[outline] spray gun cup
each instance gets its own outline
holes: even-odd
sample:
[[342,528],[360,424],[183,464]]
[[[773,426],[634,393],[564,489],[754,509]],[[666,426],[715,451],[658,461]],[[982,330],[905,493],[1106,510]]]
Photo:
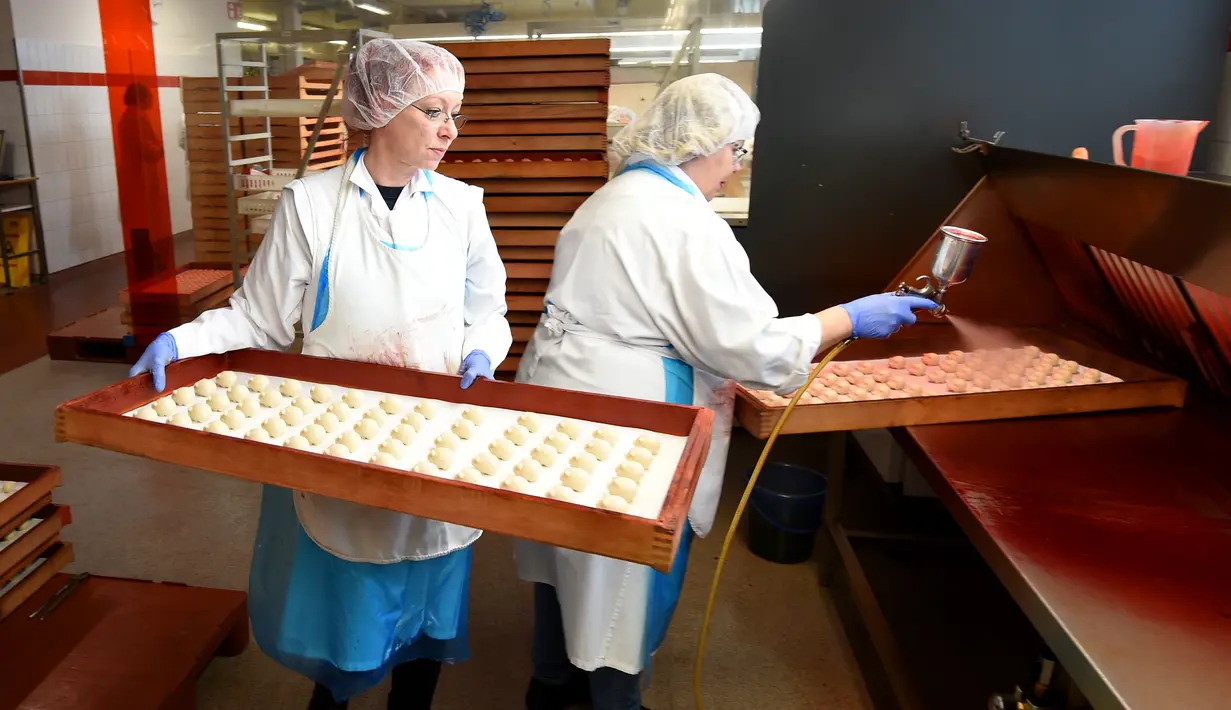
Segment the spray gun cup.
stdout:
[[937,290],[942,294],[954,285],[964,283],[969,276],[977,257],[987,238],[978,232],[954,226],[945,226],[940,229],[941,239],[932,260],[930,274],[935,281]]

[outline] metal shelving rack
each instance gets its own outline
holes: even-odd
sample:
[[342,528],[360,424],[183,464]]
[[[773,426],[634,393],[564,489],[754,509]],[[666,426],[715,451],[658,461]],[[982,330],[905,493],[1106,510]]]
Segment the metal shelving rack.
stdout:
[[[391,36],[386,33],[370,30],[316,30],[225,33],[216,34],[216,50],[221,100],[221,120],[227,168],[264,165],[267,175],[274,176],[273,133],[269,119],[276,117],[306,118],[315,117],[316,121],[306,150],[293,179],[303,177],[326,118],[340,115],[340,106],[333,101],[352,54],[367,40]],[[270,97],[270,77],[267,48],[269,44],[297,44],[347,42],[346,47],[339,47],[337,67],[329,93],[322,99],[274,99]],[[239,238],[249,235],[249,231],[240,229],[236,188],[245,176],[233,174],[227,181],[227,202],[233,278],[237,288],[242,281],[241,266],[252,258],[252,253],[239,251]],[[264,118],[265,126],[262,132],[231,135],[231,117]],[[225,48],[244,43],[260,46],[260,60],[243,60],[227,61]],[[235,159],[231,149],[238,141],[264,140],[266,148],[263,155]],[[227,69],[244,69],[253,68],[260,70],[260,85],[228,84]],[[236,93],[244,98],[231,98]]]
[[[31,283],[46,283],[48,271],[37,184],[38,180],[35,165],[23,76],[19,53],[14,39],[14,55],[19,103],[25,135],[25,143],[30,175],[0,182],[0,190],[5,191],[13,188],[26,187],[29,203],[16,205],[0,204],[0,213],[5,214],[29,210],[33,221],[30,246],[25,252],[7,254],[7,243],[0,233],[0,274],[2,278],[5,295],[13,293],[10,269],[10,262],[23,257],[31,261],[29,272]],[[38,261],[35,269],[34,259]]]

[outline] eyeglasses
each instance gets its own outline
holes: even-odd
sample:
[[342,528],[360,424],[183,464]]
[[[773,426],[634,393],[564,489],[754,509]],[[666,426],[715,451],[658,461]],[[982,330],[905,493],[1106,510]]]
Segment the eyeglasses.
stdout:
[[733,149],[733,157],[735,165],[739,165],[743,159],[749,152],[742,142],[731,144]]
[[460,113],[449,115],[439,108],[431,108],[425,109],[410,103],[410,106],[423,113],[431,122],[438,123],[451,120],[459,131],[467,124],[468,117]]

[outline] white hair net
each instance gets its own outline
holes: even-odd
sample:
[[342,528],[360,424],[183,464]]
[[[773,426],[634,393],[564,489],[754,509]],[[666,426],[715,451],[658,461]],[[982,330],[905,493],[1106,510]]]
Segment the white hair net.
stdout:
[[368,41],[353,56],[344,89],[343,116],[347,124],[358,130],[371,130],[384,126],[409,105],[425,97],[447,91],[464,93],[464,69],[459,60],[443,48],[419,41],[380,38]]
[[643,154],[663,164],[678,165],[696,157],[712,156],[726,144],[753,139],[760,116],[759,110],[748,95],[733,80],[713,73],[689,76],[670,84],[652,103],[649,108],[621,130],[613,139],[612,152],[618,161],[623,164],[632,154]]

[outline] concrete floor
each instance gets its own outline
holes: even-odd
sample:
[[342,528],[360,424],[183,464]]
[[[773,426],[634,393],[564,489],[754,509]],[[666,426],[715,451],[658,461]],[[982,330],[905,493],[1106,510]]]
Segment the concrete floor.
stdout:
[[[73,520],[63,536],[75,544],[76,560],[68,570],[243,590],[246,586],[259,504],[257,484],[86,447],[54,443],[52,411],[56,404],[123,378],[126,368],[114,365],[56,362],[43,358],[0,376],[0,390],[9,406],[0,409],[0,460],[61,465],[65,483],[54,500],[72,506]],[[784,567],[761,560],[748,553],[741,534],[733,543],[711,629],[704,682],[707,709],[866,710],[871,707],[832,604],[818,586],[815,563]],[[472,661],[445,669],[436,701],[437,710],[520,708],[529,673],[528,651],[531,627],[530,587],[516,579],[510,539],[489,533],[477,543],[472,581],[470,626]],[[652,686],[643,701],[654,710],[693,709],[691,678],[696,639],[717,555],[738,498],[742,475],[730,475],[714,533],[694,546],[683,596],[665,645],[655,657]],[[310,692],[310,682],[274,663],[253,644],[240,657],[214,660],[197,685],[200,709],[303,708]],[[757,448],[747,439],[733,444],[732,470],[741,471]],[[351,703],[356,710],[383,708],[383,693],[373,690]]]

